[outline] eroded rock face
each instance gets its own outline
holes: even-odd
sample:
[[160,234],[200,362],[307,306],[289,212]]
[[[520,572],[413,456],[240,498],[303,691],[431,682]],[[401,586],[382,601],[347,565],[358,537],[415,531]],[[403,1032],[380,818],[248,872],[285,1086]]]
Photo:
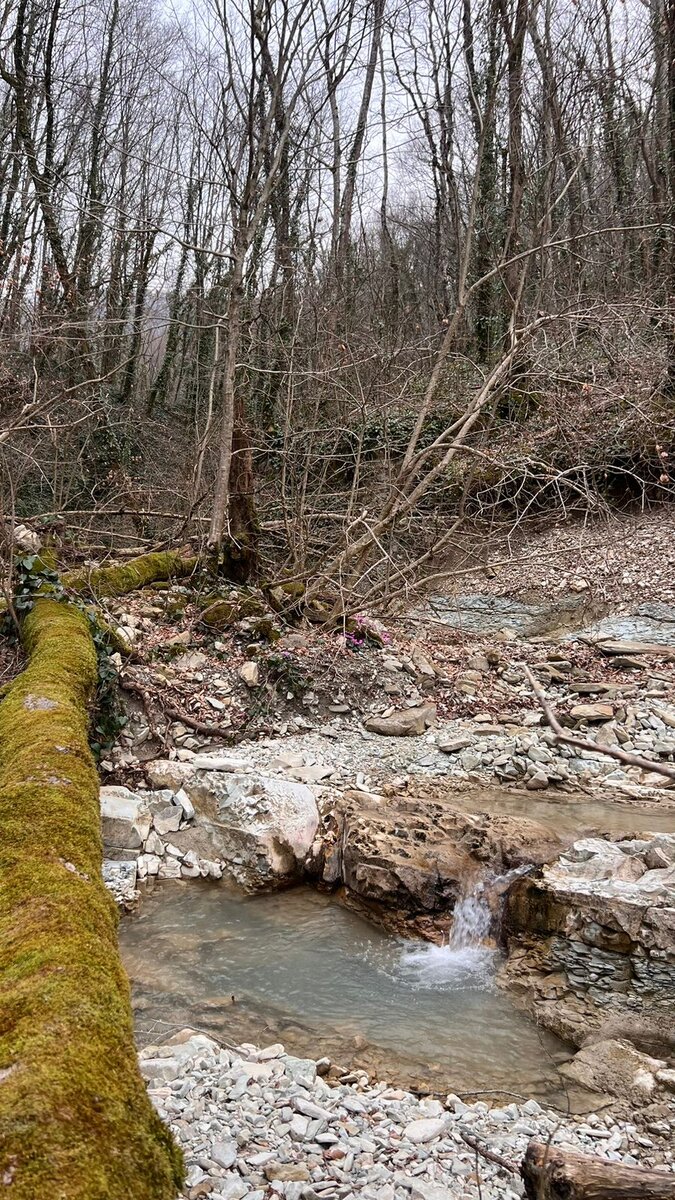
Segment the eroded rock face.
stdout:
[[305,859],[312,845],[318,828],[319,816],[314,793],[303,784],[253,773],[247,775],[193,767],[194,764],[160,760],[148,765],[148,778],[155,787],[182,790],[194,807],[196,815],[189,828],[171,834],[171,841],[183,852],[193,851],[201,858],[218,860],[232,865],[234,874],[249,887],[261,887],[299,877]]
[[544,1026],[579,1046],[586,1042],[593,1031],[613,1028],[617,1035],[652,1051],[672,1053],[675,1000],[675,836],[661,834],[614,842],[598,838],[584,839],[534,876],[518,880],[509,893],[503,918],[510,956],[501,976]]
[[[470,890],[472,882],[486,875],[498,877],[517,867],[544,861],[559,852],[560,845],[547,831],[528,821],[453,809],[449,804],[410,797],[388,798],[349,790],[325,817],[325,836],[317,843],[310,872],[326,886],[347,888],[347,899],[390,927],[438,940],[452,926],[452,911],[458,898]],[[500,890],[498,879],[493,889],[496,900]]]

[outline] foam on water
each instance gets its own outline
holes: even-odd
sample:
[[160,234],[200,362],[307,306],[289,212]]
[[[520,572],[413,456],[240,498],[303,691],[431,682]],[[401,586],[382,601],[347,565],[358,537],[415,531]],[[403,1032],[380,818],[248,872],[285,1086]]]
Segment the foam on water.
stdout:
[[456,904],[453,916],[453,926],[448,943],[440,946],[427,943],[406,945],[401,953],[400,972],[407,983],[419,988],[434,989],[445,991],[492,987],[497,951],[489,942],[494,917],[488,901],[489,890],[500,894],[510,882],[528,868],[517,868],[505,875],[477,881]]

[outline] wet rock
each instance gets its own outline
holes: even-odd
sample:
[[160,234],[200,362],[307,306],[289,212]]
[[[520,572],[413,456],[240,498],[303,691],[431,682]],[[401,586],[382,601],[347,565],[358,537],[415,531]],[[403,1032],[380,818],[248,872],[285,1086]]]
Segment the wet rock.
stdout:
[[389,737],[404,737],[419,736],[424,733],[426,729],[434,723],[436,714],[435,704],[427,704],[395,712],[389,716],[383,717],[372,716],[363,723],[367,731]]
[[526,862],[543,862],[555,856],[559,846],[557,839],[531,821],[495,815],[465,812],[435,799],[399,796],[387,800],[358,791],[346,791],[341,801],[332,809],[328,828],[314,867],[325,883],[347,887],[349,902],[366,907],[369,915],[394,928],[434,937],[452,924],[452,909],[466,882],[479,872],[499,875]]
[[[671,1005],[675,984],[675,869],[669,856],[675,855],[675,836],[662,834],[612,842],[602,838],[584,838],[537,874],[518,880],[508,892],[503,919],[510,954],[502,974],[504,984],[515,989],[541,1024],[576,1045],[585,1044],[594,1028],[635,1039],[638,1045],[658,1043],[654,1030],[664,1029],[662,1009]],[[672,865],[650,869],[646,860],[655,861],[657,849]],[[651,1028],[650,1041],[642,1033]]]

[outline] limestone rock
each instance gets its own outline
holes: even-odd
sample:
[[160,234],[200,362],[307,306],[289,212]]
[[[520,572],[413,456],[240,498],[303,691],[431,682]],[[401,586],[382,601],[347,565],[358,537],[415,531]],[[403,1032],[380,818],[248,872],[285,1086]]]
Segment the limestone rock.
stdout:
[[192,764],[159,759],[147,766],[148,777],[155,786],[183,789],[195,809],[195,817],[190,826],[173,835],[172,840],[184,854],[193,850],[201,860],[236,863],[239,874],[249,886],[264,886],[281,877],[291,879],[298,876],[305,858],[310,850],[318,828],[319,816],[315,797],[310,788],[300,783],[255,773],[241,774],[195,768]]
[[105,847],[112,849],[141,849],[151,829],[151,815],[144,797],[131,792],[127,787],[107,785],[100,788],[100,798],[103,842]]
[[132,902],[136,897],[137,866],[136,862],[124,862],[104,860],[102,866],[102,873],[105,886],[112,894],[116,902],[123,905]]
[[413,1144],[424,1144],[429,1142],[442,1135],[446,1128],[447,1122],[446,1118],[423,1118],[411,1122],[406,1126],[403,1132],[403,1137]]
[[565,1077],[590,1090],[624,1097],[628,1096],[636,1102],[648,1100],[656,1089],[656,1073],[667,1066],[663,1061],[652,1058],[639,1052],[628,1042],[612,1039],[608,1039],[585,1047],[577,1053],[571,1063],[563,1064],[559,1070]]
[[13,541],[16,547],[22,552],[32,554],[38,554],[42,544],[39,535],[24,524],[19,524],[14,527],[12,534]]
[[364,723],[366,730],[385,736],[400,737],[420,736],[434,723],[436,714],[435,704],[426,704],[395,712],[386,717],[373,716],[367,719]]
[[248,688],[253,688],[259,686],[260,682],[260,668],[257,662],[253,661],[245,661],[239,669],[239,675]]
[[584,720],[590,722],[598,722],[610,720],[614,717],[614,707],[611,703],[605,702],[599,702],[595,703],[584,703],[573,706],[570,711],[570,715],[577,720]]
[[474,744],[476,739],[471,735],[458,736],[442,740],[437,743],[437,747],[440,752],[451,755],[458,754],[461,750],[469,748]]
[[312,864],[312,871],[330,886],[345,885],[351,902],[393,929],[429,936],[451,925],[453,905],[463,892],[466,881],[478,873],[500,875],[523,863],[542,862],[554,856],[560,847],[556,838],[532,822],[493,814],[469,813],[437,798],[402,796],[386,799],[355,790],[345,792],[341,801],[332,810],[330,831]]

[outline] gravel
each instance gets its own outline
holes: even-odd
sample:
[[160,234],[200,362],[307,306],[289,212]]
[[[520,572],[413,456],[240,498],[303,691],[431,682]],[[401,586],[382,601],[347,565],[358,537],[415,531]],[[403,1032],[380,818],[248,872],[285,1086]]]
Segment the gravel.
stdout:
[[[318,1074],[316,1062],[286,1055],[281,1045],[258,1049],[249,1044],[226,1049],[204,1035],[185,1030],[164,1046],[146,1047],[139,1056],[156,1111],[168,1123],[185,1154],[188,1177],[183,1195],[190,1200],[207,1195],[213,1200],[356,1200],[504,1200],[522,1195],[518,1166],[530,1139],[534,1136],[625,1164],[660,1165],[675,1172],[670,1144],[675,1120],[664,1121],[659,1141],[646,1137],[634,1126],[592,1113],[581,1119],[562,1117],[533,1100],[490,1108],[486,1102],[467,1103],[452,1094],[444,1101],[418,1097],[380,1082],[371,1086],[363,1075],[353,1084],[330,1085]],[[468,1137],[513,1163],[513,1172],[484,1158],[464,1139]]]

